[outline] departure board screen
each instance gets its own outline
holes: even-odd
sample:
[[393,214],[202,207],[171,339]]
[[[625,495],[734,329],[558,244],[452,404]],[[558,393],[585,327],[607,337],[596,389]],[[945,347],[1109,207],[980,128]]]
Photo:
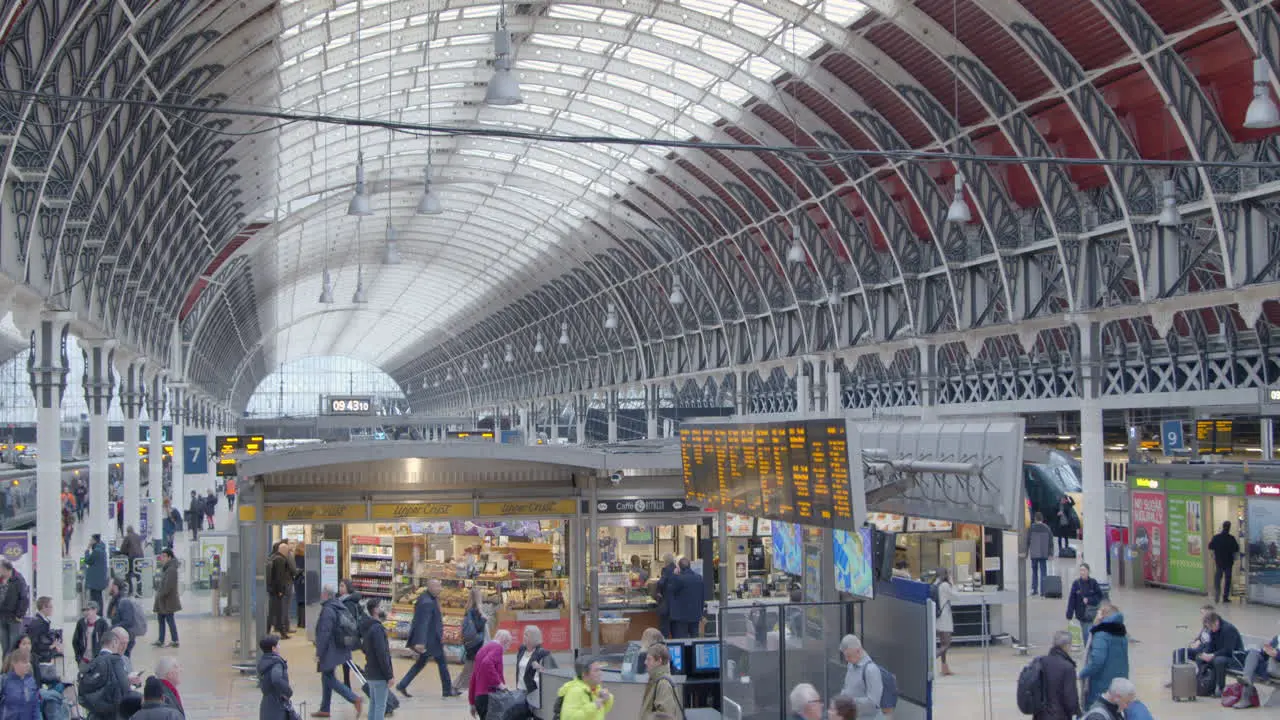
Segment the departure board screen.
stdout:
[[774,423],[684,426],[681,430],[682,467],[687,498],[698,505],[742,514],[816,526],[853,528],[853,511],[850,490],[846,428],[843,420],[815,420]]

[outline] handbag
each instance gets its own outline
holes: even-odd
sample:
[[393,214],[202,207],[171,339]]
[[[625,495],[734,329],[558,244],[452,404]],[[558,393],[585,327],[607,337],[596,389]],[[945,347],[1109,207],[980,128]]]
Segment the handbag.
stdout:
[[1086,605],[1086,606],[1083,612],[1083,622],[1093,624],[1096,620],[1098,613],[1098,606],[1094,605]]
[[[302,712],[296,709],[289,698],[281,697],[281,701],[282,709],[284,714],[285,720],[303,720]],[[301,705],[305,713],[305,700]]]

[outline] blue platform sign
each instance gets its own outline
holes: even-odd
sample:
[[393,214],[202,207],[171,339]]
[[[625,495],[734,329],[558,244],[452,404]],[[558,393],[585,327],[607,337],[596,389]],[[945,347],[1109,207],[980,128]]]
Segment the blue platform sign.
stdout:
[[1167,420],[1162,422],[1161,429],[1161,442],[1164,455],[1169,456],[1186,450],[1185,441],[1183,430],[1183,424],[1181,420]]
[[207,437],[203,435],[184,435],[183,456],[184,473],[188,475],[198,475],[208,473]]

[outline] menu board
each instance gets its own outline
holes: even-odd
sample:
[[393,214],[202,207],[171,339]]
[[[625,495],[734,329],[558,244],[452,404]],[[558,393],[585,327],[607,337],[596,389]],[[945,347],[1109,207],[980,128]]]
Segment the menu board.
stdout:
[[694,425],[681,428],[681,457],[687,499],[703,507],[808,525],[853,528],[853,516],[846,428],[843,420],[812,420],[757,424]]

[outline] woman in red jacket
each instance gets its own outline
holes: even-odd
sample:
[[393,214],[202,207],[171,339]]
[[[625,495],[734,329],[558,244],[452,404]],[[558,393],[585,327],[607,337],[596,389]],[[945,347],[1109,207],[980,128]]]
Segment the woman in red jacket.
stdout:
[[508,630],[499,630],[494,636],[493,640],[483,646],[476,654],[468,691],[469,702],[472,716],[483,719],[487,715],[489,696],[491,692],[506,689],[504,675],[504,653],[511,646],[513,638]]

